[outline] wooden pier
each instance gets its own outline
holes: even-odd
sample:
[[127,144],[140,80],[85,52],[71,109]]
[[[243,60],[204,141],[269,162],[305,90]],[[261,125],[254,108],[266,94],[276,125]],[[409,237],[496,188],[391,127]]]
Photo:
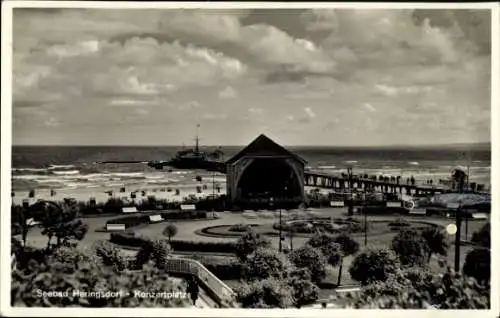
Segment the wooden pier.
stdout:
[[361,189],[361,190],[378,192],[411,195],[433,195],[448,192],[448,189],[443,187],[405,184],[399,183],[395,181],[391,182],[387,182],[379,180],[368,179],[357,177],[353,177],[333,175],[325,173],[312,171],[305,171],[304,174],[306,186],[311,186],[321,188],[325,188],[337,190],[341,192],[351,189]]

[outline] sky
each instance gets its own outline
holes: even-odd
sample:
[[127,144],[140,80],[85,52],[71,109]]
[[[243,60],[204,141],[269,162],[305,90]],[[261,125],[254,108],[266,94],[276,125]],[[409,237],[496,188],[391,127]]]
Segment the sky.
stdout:
[[13,19],[13,145],[176,145],[192,143],[198,123],[202,145],[245,145],[262,133],[285,145],[361,146],[446,144],[490,141],[491,53],[491,24],[489,10],[289,9],[224,10],[220,9],[37,9],[15,8]]

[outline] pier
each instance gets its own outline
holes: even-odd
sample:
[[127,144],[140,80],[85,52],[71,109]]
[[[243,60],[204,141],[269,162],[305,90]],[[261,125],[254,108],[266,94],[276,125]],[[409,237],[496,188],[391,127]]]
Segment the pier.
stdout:
[[443,187],[433,186],[402,184],[395,181],[391,181],[387,182],[379,180],[367,179],[356,176],[357,177],[341,176],[313,171],[304,171],[305,185],[321,188],[333,189],[342,192],[349,189],[360,189],[366,191],[372,191],[386,193],[396,193],[408,195],[432,195],[447,192],[448,189]]

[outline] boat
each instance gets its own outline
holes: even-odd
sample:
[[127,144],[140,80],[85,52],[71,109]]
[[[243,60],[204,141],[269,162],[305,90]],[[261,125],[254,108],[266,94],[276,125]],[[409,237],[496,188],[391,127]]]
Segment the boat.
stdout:
[[150,167],[160,170],[169,167],[178,169],[203,170],[225,173],[226,167],[224,160],[223,161],[224,154],[220,147],[211,152],[201,151],[199,145],[198,129],[201,125],[197,125],[197,130],[194,149],[183,149],[177,152],[175,156],[169,160],[139,161],[101,161],[95,163],[102,164],[114,164],[137,163],[145,163]]

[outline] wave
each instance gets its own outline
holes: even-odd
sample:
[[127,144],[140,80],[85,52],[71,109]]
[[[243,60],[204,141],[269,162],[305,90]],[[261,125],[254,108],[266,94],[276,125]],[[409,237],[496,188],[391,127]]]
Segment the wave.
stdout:
[[316,168],[321,169],[333,169],[337,167],[334,165],[326,165],[324,166],[319,166]]
[[15,172],[45,172],[48,170],[45,168],[13,168],[12,171]]
[[48,167],[49,170],[62,169],[72,169],[76,167],[76,166],[71,164],[67,165],[57,165],[53,164]]
[[415,161],[408,162],[409,165],[413,165],[416,166],[420,165],[419,162]]
[[56,175],[75,175],[80,173],[80,171],[78,170],[70,170],[66,171],[53,171],[52,173]]
[[344,161],[344,163],[349,164],[355,164],[359,162],[355,160],[350,160],[348,161]]

